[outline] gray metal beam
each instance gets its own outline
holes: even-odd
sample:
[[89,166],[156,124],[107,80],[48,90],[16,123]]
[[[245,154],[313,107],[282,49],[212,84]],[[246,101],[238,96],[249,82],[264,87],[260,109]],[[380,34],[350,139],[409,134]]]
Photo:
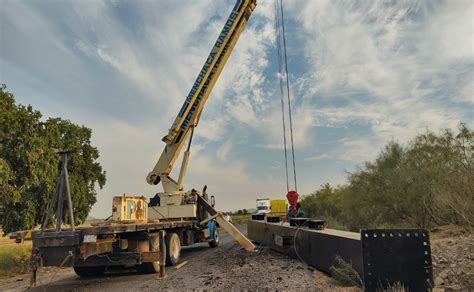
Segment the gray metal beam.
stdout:
[[[356,233],[330,229],[320,230],[313,230],[305,228],[300,228],[291,226],[287,223],[269,223],[264,221],[248,220],[248,237],[252,240],[271,247],[279,251],[301,260],[322,271],[329,273],[329,268],[333,265],[336,255],[340,256],[347,262],[351,263],[354,268],[361,276],[363,275],[362,250],[360,240],[360,234]],[[282,246],[277,244],[281,237],[282,242]]]
[[336,256],[340,256],[345,261],[351,264],[363,280],[365,291],[380,291],[399,283],[405,287],[407,291],[426,291],[433,288],[432,263],[429,236],[429,232],[424,229],[362,229],[360,233],[356,233],[329,229],[319,230],[306,228],[306,224],[299,226],[291,226],[287,223],[273,223],[260,220],[248,220],[248,235],[250,239],[297,258],[322,271],[329,273],[331,268],[334,264]]

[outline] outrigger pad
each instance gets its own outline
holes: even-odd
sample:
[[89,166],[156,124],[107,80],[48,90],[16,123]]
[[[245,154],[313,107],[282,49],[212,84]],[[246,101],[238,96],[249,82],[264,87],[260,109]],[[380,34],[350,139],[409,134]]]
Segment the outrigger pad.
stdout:
[[429,237],[429,232],[425,229],[362,229],[361,233],[364,273],[364,279],[365,291],[377,291],[398,285],[402,285],[409,291],[429,291],[433,286],[433,281],[431,251]]
[[252,220],[263,220],[265,219],[265,215],[263,214],[253,214],[252,216]]
[[290,226],[305,226],[306,222],[310,219],[308,218],[290,218]]
[[272,223],[279,223],[280,221],[280,217],[278,216],[267,216],[266,218],[267,220],[265,221]]

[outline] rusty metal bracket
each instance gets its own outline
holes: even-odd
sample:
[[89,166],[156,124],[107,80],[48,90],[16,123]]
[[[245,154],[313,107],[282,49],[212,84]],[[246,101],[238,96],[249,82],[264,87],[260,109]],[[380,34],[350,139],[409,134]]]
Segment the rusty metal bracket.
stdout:
[[85,242],[81,244],[80,249],[80,259],[85,261],[88,257],[101,254],[114,252],[113,251],[113,243],[117,241],[116,240],[115,238],[108,238],[104,239],[98,239],[97,241],[93,242]]
[[32,288],[36,287],[37,270],[42,264],[42,258],[40,253],[38,249],[37,248],[33,248],[32,250],[32,254],[30,258],[30,288]]
[[159,251],[161,256],[159,261],[160,267],[160,269],[159,274],[160,278],[164,278],[166,275],[165,269],[166,257],[166,244],[165,237],[166,233],[164,230],[160,230],[159,233]]
[[140,253],[141,257],[141,263],[149,262],[153,262],[160,261],[160,252],[158,251],[152,251],[148,252],[142,252]]

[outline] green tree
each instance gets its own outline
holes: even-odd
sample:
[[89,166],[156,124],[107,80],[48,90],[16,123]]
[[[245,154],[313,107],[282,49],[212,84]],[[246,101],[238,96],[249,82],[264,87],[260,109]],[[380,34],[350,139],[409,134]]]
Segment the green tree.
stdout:
[[339,195],[337,186],[336,188],[332,187],[329,183],[325,183],[327,184],[321,185],[320,189],[316,191],[309,195],[303,196],[300,201],[303,210],[307,216],[312,217],[336,217],[339,215],[340,211],[338,199]]
[[474,132],[468,129],[465,124],[459,124],[456,134],[448,128],[437,135],[428,131],[424,134],[417,136],[412,142],[407,153],[407,170],[417,183],[418,187],[413,193],[426,193],[423,203],[427,214],[436,225],[445,224],[455,224],[464,226],[472,232],[474,221],[474,170],[473,166],[474,158]]
[[403,223],[406,218],[410,216],[409,212],[418,206],[411,205],[410,199],[407,195],[407,181],[404,181],[405,175],[404,165],[403,167],[405,151],[398,143],[390,142],[381,152],[377,157],[374,162],[366,162],[364,167],[357,170],[349,175],[349,195],[343,203],[343,207],[346,211],[344,220],[352,230],[356,230],[362,227],[378,227],[383,226],[390,227],[394,225],[398,226]]
[[68,168],[70,185],[76,224],[83,222],[87,216],[92,206],[96,201],[96,186],[103,187],[106,181],[105,172],[97,161],[99,154],[98,150],[90,144],[91,130],[87,127],[75,125],[69,121],[58,118],[49,118],[43,122],[41,113],[30,106],[19,105],[15,103],[14,95],[6,90],[4,84],[0,89],[0,215],[0,223],[5,233],[21,229],[30,229],[42,222],[48,205],[52,198],[60,169],[59,158],[56,152],[60,150],[74,150],[69,159]]
[[329,227],[339,229],[346,229],[342,221],[343,214],[342,213],[342,203],[346,198],[348,190],[347,186],[345,185],[333,187],[328,183],[322,185],[318,190],[309,195],[303,196],[300,201],[302,210],[305,212],[307,217],[314,218],[323,219],[327,222]]
[[309,216],[322,218],[339,223],[351,230],[356,231],[364,227],[419,227],[428,228],[435,225],[457,224],[472,232],[474,221],[474,133],[464,124],[460,124],[456,132],[446,129],[437,134],[428,130],[412,139],[405,147],[395,142],[388,143],[373,162],[366,162],[364,166],[349,174],[347,186],[335,187],[326,184],[312,194],[302,198],[302,208]]

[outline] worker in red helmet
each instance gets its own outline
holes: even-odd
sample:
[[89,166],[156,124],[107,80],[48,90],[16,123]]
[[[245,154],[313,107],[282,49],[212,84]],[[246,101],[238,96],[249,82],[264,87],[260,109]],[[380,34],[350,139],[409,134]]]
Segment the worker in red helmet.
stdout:
[[287,214],[288,219],[291,218],[303,218],[305,217],[305,213],[301,210],[301,204],[298,202],[293,209],[292,206],[290,206]]
[[289,208],[287,215],[288,219],[293,218],[299,218],[306,217],[304,213],[301,209],[301,205],[298,201],[298,197],[299,197],[298,193],[295,191],[289,191],[287,195],[287,198],[290,205]]

